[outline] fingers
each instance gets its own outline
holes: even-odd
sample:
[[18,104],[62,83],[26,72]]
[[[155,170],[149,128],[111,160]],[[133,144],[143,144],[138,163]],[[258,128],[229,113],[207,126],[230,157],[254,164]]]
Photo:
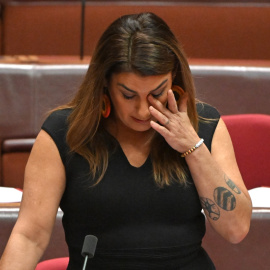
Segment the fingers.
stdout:
[[149,98],[148,98],[151,104],[151,105],[149,108],[149,110],[151,114],[161,125],[165,125],[169,123],[169,110],[165,107],[166,106],[159,101],[160,100],[153,98],[155,97],[149,96]]
[[149,100],[151,104],[152,105],[148,108],[151,114],[159,123],[156,123],[154,126],[157,131],[160,132],[161,130],[157,130],[156,125],[158,125],[163,129],[167,129],[166,130],[170,129],[170,122],[174,123],[177,116],[180,113],[187,113],[187,106],[188,96],[186,93],[182,95],[181,96],[179,101],[177,105],[173,91],[171,89],[168,91],[167,102],[167,107],[157,99],[156,100],[153,96],[149,96]]
[[178,108],[179,112],[187,112],[187,108],[188,96],[186,92],[185,94],[181,96],[181,100],[180,100]]
[[177,103],[175,99],[175,97],[172,90],[169,90],[168,93],[168,108],[172,113],[176,113],[178,112],[178,108]]
[[[151,94],[148,98],[148,99],[150,102],[150,103],[152,106],[153,107],[160,112],[165,115],[167,109],[166,109],[165,105],[161,103],[158,99],[154,98]],[[149,108],[150,110],[151,105]]]
[[169,136],[169,130],[163,126],[162,126],[157,123],[153,121],[150,122],[151,127],[155,130],[161,135],[165,138],[168,136]]
[[181,95],[180,99],[177,104],[175,97],[172,90],[171,89],[168,91],[167,98],[167,108],[157,99],[150,95],[148,98],[152,106],[157,110],[166,116],[169,117],[171,113],[176,114],[179,112],[187,112],[187,105],[188,97],[187,93]]
[[150,106],[149,109],[151,114],[157,121],[163,125],[168,125],[170,121],[168,117],[152,106]]
[[[164,116],[169,117],[171,113],[177,113],[178,111],[178,109],[176,101],[173,94],[172,90],[170,90],[168,91],[167,104],[168,108],[166,108],[165,104],[162,103],[157,99],[150,95],[148,98],[152,106],[155,110],[152,110],[154,113],[156,110],[161,113],[157,113],[156,112],[157,116],[161,116],[161,114],[166,115]],[[164,121],[160,121],[163,123]],[[155,116],[154,114],[153,116]],[[160,120],[162,120],[161,118]],[[165,121],[166,122],[166,119]]]

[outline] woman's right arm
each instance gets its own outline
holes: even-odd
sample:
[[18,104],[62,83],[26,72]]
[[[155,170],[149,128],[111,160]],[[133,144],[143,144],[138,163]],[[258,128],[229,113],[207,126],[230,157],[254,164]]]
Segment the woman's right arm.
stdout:
[[49,242],[61,198],[65,188],[65,170],[57,148],[53,140],[45,131],[41,130],[37,137],[36,141],[31,152],[25,171],[23,194],[19,215],[8,242],[0,262],[0,270],[29,270],[35,269],[36,265],[42,256]]

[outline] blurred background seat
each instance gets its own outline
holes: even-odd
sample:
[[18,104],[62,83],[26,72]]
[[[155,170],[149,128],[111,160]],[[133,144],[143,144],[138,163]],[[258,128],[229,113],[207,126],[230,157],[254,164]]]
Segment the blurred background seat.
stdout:
[[270,160],[269,156],[270,144],[270,115],[256,114],[244,114],[240,115],[226,115],[222,117],[226,125],[231,136],[238,165],[243,178],[248,189],[252,189],[258,187],[270,187]]
[[68,265],[69,259],[68,257],[63,257],[61,258],[57,258],[43,261],[38,264],[35,270],[66,270]]

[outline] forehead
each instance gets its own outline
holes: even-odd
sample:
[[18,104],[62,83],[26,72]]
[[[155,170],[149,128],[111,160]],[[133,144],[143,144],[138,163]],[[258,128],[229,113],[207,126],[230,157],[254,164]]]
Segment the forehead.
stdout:
[[164,86],[168,84],[171,84],[172,80],[172,72],[170,72],[166,74],[159,75],[143,76],[133,72],[123,72],[119,73],[116,73],[112,75],[111,80],[111,86],[124,85],[128,88],[134,90],[134,91],[145,90],[152,90],[158,87],[161,83],[165,81]]

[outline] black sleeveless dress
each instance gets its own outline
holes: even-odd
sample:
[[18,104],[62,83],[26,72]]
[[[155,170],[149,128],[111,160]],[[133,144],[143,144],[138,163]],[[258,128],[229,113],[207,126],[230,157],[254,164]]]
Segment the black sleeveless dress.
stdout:
[[[201,242],[205,232],[205,218],[201,211],[200,201],[191,176],[187,187],[176,183],[162,189],[158,188],[153,179],[151,157],[147,158],[146,162],[139,168],[131,166],[118,143],[111,135],[111,139],[116,145],[116,150],[110,155],[108,168],[104,177],[98,185],[91,187],[92,180],[90,175],[88,162],[78,154],[71,154],[66,143],[67,123],[67,118],[71,111],[67,109],[54,112],[47,118],[42,127],[52,138],[57,146],[66,171],[66,188],[61,201],[60,206],[64,213],[63,222],[66,240],[69,250],[70,261],[67,270],[74,270],[82,269],[84,259],[81,254],[82,247],[85,236],[91,234],[98,237],[98,242],[94,259],[88,260],[87,269],[117,269],[152,270],[159,269],[204,270],[215,269],[211,260],[201,246]],[[207,122],[203,121],[199,124],[199,136],[204,139],[207,147],[211,150],[212,138],[220,116],[216,109],[208,105],[197,104],[197,109],[200,116],[216,120]]]

